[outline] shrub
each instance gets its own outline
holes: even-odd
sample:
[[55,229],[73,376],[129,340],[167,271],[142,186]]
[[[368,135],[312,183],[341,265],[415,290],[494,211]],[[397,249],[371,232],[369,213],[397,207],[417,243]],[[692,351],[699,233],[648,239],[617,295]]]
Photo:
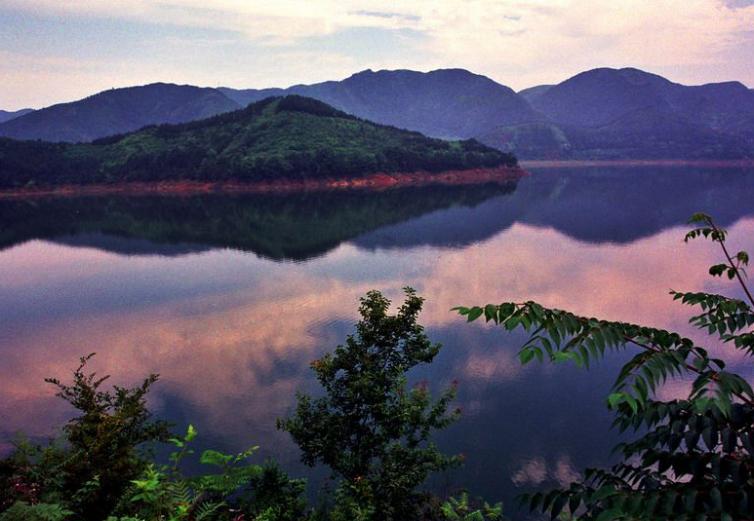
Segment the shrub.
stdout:
[[[589,469],[583,480],[563,489],[529,495],[523,498],[532,510],[541,510],[553,516],[575,516],[583,520],[716,520],[751,519],[754,511],[754,393],[748,382],[739,375],[728,371],[724,360],[710,357],[708,351],[693,340],[674,332],[632,324],[600,320],[542,306],[534,302],[456,308],[470,322],[482,317],[509,330],[521,328],[531,333],[530,340],[520,349],[519,356],[524,364],[532,360],[571,361],[585,367],[609,351],[631,348],[639,351],[622,369],[607,400],[609,407],[616,412],[615,424],[622,431],[632,429],[645,433],[632,442],[616,447],[623,460],[610,469]],[[745,300],[722,295],[671,291],[674,300],[699,309],[699,313],[690,319],[690,323],[729,346],[750,356],[754,355],[754,299],[745,281],[749,255],[743,251],[733,254],[727,249],[727,231],[716,226],[709,216],[697,213],[690,221],[697,226],[686,235],[686,241],[702,237],[720,245],[725,262],[710,267],[711,276],[725,276],[739,285]],[[693,376],[690,393],[685,399],[662,401],[655,398],[655,391],[670,377]]]
[[3,463],[10,468],[11,479],[21,486],[15,486],[19,499],[31,502],[41,501],[62,502],[83,519],[101,521],[112,511],[124,492],[146,467],[147,459],[141,448],[147,443],[166,439],[168,435],[167,423],[153,420],[145,402],[145,397],[151,387],[158,380],[158,375],[150,375],[140,386],[133,388],[113,387],[113,391],[104,391],[100,388],[109,376],[97,377],[96,373],[87,374],[83,371],[92,354],[80,359],[80,364],[73,374],[73,384],[67,385],[54,378],[45,380],[58,388],[57,395],[73,406],[80,414],[69,421],[63,429],[62,440],[45,447],[32,445],[26,442],[20,443],[14,454]]
[[280,428],[289,432],[302,451],[302,459],[308,466],[322,461],[341,481],[337,491],[333,519],[393,520],[415,518],[421,496],[416,490],[431,472],[445,469],[459,462],[458,458],[444,455],[430,441],[431,433],[447,426],[457,418],[458,411],[448,412],[455,389],[447,389],[435,402],[424,384],[407,390],[406,373],[415,366],[432,362],[441,346],[430,341],[417,321],[423,302],[411,288],[405,288],[406,299],[396,315],[387,314],[391,302],[378,291],[371,291],[361,300],[360,311],[361,317],[354,335],[348,336],[345,344],[311,364],[326,393],[321,399],[299,394],[295,415],[279,422]]

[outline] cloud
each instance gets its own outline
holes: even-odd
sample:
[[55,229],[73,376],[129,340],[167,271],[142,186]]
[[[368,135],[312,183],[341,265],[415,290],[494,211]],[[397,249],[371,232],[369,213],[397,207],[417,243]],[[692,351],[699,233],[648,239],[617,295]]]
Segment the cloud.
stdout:
[[[421,70],[457,66],[478,72],[518,89],[541,83],[556,83],[577,72],[599,66],[634,66],[669,75],[673,80],[694,83],[736,78],[754,84],[754,75],[749,62],[751,41],[741,36],[754,25],[754,8],[749,0],[665,0],[661,2],[626,0],[596,3],[590,0],[470,0],[466,2],[418,0],[392,4],[388,11],[378,0],[342,2],[327,0],[264,2],[260,1],[220,0],[210,3],[198,0],[125,0],[106,2],[91,0],[5,0],[0,12],[24,13],[27,20],[48,17],[62,28],[71,27],[67,37],[73,40],[84,37],[86,32],[106,22],[140,25],[144,31],[134,31],[134,39],[119,42],[118,49],[127,49],[148,35],[190,29],[181,40],[196,38],[209,47],[212,39],[227,40],[226,36],[200,34],[209,30],[233,35],[230,41],[198,54],[192,45],[170,47],[173,58],[160,51],[159,41],[152,45],[157,57],[143,51],[117,68],[118,55],[110,61],[120,73],[118,85],[157,80],[268,87],[341,78],[364,68],[411,68]],[[410,31],[422,38],[392,39],[390,47],[371,54],[368,46],[357,45],[364,36],[358,29],[372,29],[388,40],[393,32]],[[43,91],[48,83],[21,71],[10,77],[15,87],[4,86],[0,96],[15,99],[30,84]],[[29,49],[40,31],[28,29],[19,33]],[[71,71],[66,78],[75,84],[76,76],[92,78],[101,64],[96,63],[88,74]],[[95,54],[108,37],[101,35],[82,50]],[[32,68],[44,69],[44,56],[37,56],[29,61]],[[66,84],[65,75],[51,73],[56,85]],[[316,49],[316,43],[329,38],[333,45]],[[70,20],[85,21],[88,26],[70,25]],[[94,82],[87,94],[104,82]],[[238,68],[242,57],[248,65]],[[163,69],[158,60],[167,62]]]
[[561,487],[566,488],[572,483],[581,479],[580,473],[575,470],[568,456],[564,455],[558,458],[556,462],[551,465],[548,464],[543,457],[537,457],[526,460],[520,466],[511,476],[511,481],[517,486],[537,486],[549,480],[555,482]]
[[723,0],[724,5],[733,9],[740,9],[752,6],[754,6],[754,0]]
[[547,479],[548,472],[546,464],[543,458],[533,458],[524,462],[519,469],[514,472],[511,478],[512,482],[517,486],[528,485],[539,485]]
[[422,19],[419,16],[415,15],[397,13],[393,12],[389,12],[369,11],[359,10],[361,11],[355,11],[350,14],[352,14],[370,17],[385,18],[389,19],[396,18],[402,19],[406,21],[416,22]]

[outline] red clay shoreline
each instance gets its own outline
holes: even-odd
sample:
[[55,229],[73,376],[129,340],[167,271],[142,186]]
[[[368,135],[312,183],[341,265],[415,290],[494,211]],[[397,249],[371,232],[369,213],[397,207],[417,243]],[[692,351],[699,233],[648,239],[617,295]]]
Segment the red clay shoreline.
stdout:
[[315,180],[290,180],[247,182],[230,181],[218,182],[183,181],[145,182],[81,185],[65,185],[45,187],[33,187],[4,190],[0,189],[0,199],[46,197],[66,197],[112,195],[150,195],[185,196],[218,193],[232,194],[255,193],[283,193],[315,191],[348,190],[382,190],[400,187],[434,185],[463,185],[513,181],[530,174],[520,167],[497,167],[493,168],[431,172],[421,171],[409,173],[377,173],[358,178],[339,178]]
[[726,160],[694,160],[672,159],[657,159],[655,160],[527,160],[522,160],[518,162],[522,168],[548,168],[591,167],[654,166],[677,167],[688,166],[718,168],[731,168],[754,167],[754,159]]

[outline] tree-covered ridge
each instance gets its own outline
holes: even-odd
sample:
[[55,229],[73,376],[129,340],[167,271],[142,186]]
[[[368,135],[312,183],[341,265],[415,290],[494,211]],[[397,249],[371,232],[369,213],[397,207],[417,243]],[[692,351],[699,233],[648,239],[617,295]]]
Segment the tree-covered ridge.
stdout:
[[43,185],[171,181],[184,180],[213,182],[236,181],[304,180],[355,177],[381,172],[445,171],[517,165],[513,156],[489,148],[473,140],[451,142],[428,138],[418,133],[376,124],[350,116],[316,100],[297,96],[287,96],[282,98],[268,98],[241,110],[190,123],[147,127],[135,132],[103,139],[89,144],[60,144],[0,139],[0,188]]

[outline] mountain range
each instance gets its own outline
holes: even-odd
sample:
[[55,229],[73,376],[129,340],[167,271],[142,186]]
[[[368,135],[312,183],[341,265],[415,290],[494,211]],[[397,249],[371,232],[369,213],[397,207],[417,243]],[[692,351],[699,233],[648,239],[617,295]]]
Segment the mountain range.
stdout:
[[409,70],[383,71],[364,70],[340,81],[267,89],[205,88],[160,84],[106,91],[79,101],[55,105],[0,123],[0,136],[70,142],[89,141],[108,135],[132,131],[146,125],[189,121],[233,110],[268,97],[294,94],[318,99],[342,111],[364,119],[419,132],[432,137],[456,139],[472,138],[525,159],[639,159],[754,158],[754,92],[737,81],[687,87],[642,70],[601,68],[584,72],[555,85],[540,85],[517,92],[486,77],[461,69],[442,69],[424,73]]

